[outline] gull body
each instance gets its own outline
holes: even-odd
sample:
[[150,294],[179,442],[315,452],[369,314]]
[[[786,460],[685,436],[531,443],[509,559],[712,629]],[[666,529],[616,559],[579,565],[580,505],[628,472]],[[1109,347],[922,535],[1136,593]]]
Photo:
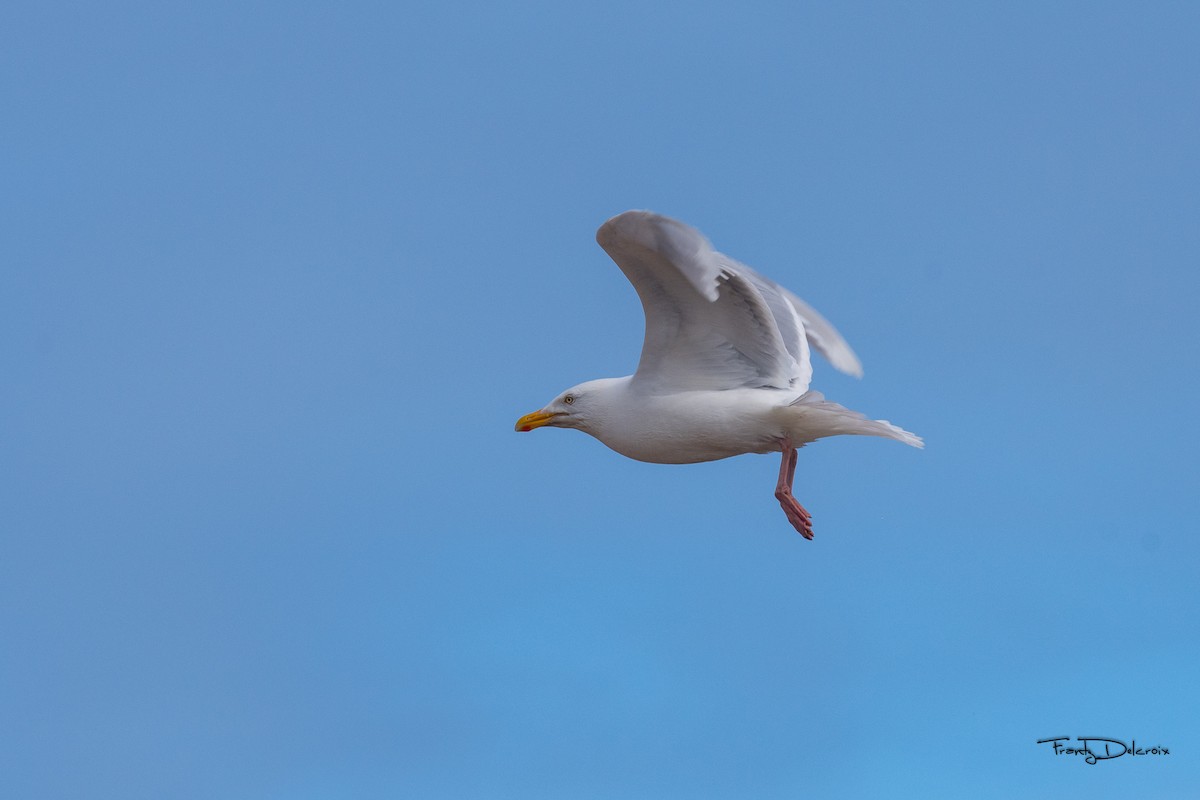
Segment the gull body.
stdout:
[[598,230],[597,239],[631,281],[640,296],[646,318],[646,334],[639,366],[634,375],[588,381],[564,391],[543,408],[519,419],[515,428],[522,432],[545,426],[580,429],[627,458],[654,463],[697,463],[749,453],[783,453],[776,495],[794,528],[811,539],[811,516],[791,495],[797,448],[817,439],[841,434],[881,436],[921,448],[920,438],[883,420],[872,420],[828,400],[808,387],[811,376],[810,345],[841,370],[861,377],[860,362],[840,334],[812,308],[783,287],[716,251],[698,231],[678,221],[645,211],[628,211],[608,221]]

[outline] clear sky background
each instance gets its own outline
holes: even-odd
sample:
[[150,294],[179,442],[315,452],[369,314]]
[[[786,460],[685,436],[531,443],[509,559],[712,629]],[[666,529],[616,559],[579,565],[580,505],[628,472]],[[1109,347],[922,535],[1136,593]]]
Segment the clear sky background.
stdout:
[[[1200,545],[1197,540],[1197,319],[1200,279],[1200,7],[1192,3],[617,3],[6,3],[0,15],[0,795],[15,798],[1040,798],[1193,797],[1200,780]],[[649,208],[695,224],[721,249],[793,289],[834,321],[864,360],[862,382],[817,361],[814,386],[839,402],[924,435],[926,451],[866,437],[824,440],[801,451],[796,494],[815,516],[815,542],[794,533],[772,496],[778,457],[752,456],[687,467],[635,464],[576,431],[512,432],[514,420],[578,381],[633,371],[643,332],[637,295],[592,238],[599,223],[628,208]],[[1034,743],[1048,736],[1105,736],[1172,751],[1089,766]]]

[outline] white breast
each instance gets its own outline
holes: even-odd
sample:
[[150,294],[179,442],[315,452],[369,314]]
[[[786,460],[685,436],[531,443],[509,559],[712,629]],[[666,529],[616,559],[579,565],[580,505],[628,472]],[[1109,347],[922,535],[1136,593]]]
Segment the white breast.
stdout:
[[777,452],[783,431],[771,410],[794,399],[795,392],[758,389],[735,389],[722,391],[699,391],[660,395],[646,395],[632,392],[615,402],[604,420],[589,432],[613,450],[632,459],[654,463],[691,463],[716,460],[747,453]]

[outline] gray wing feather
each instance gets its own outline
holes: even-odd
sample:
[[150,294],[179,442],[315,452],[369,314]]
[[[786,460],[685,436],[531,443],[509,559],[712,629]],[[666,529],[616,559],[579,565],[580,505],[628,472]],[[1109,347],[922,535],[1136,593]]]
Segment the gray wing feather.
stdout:
[[859,369],[857,359],[835,329],[799,298],[755,271],[714,251],[706,238],[690,226],[650,212],[630,211],[610,219],[597,231],[597,241],[615,261],[639,293],[646,319],[646,334],[635,383],[657,390],[719,389],[745,387],[807,388],[811,375],[809,342],[844,371]]
[[784,298],[800,318],[808,343],[837,369],[842,372],[861,378],[863,374],[861,362],[837,329],[811,306],[789,290],[760,275],[750,268],[739,264],[754,279],[768,286]]

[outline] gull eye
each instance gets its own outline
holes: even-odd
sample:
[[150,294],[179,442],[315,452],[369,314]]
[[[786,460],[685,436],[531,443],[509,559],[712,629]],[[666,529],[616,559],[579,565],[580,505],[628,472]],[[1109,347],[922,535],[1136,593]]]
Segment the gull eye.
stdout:
[[575,401],[575,397],[569,394],[564,397],[563,402],[568,405],[572,405]]

